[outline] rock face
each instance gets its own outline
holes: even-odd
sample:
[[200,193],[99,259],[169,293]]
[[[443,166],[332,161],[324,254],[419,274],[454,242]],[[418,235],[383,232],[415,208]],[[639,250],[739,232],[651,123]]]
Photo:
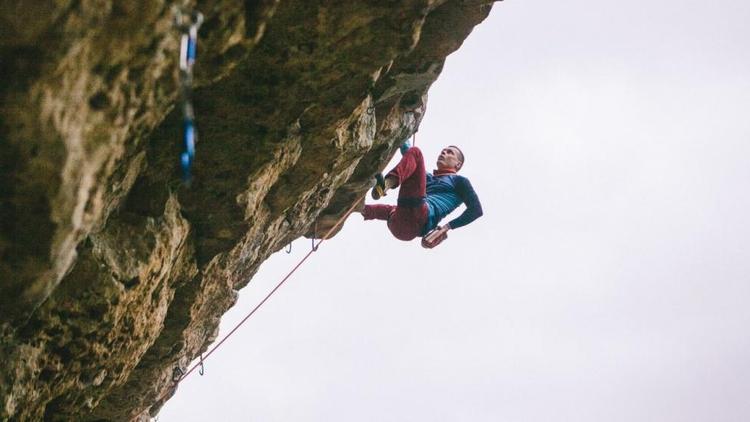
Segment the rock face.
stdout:
[[0,420],[139,420],[155,413],[176,388],[172,380],[175,368],[184,368],[216,338],[219,320],[265,259],[298,236],[311,234],[315,220],[336,220],[371,187],[371,178],[393,155],[400,142],[416,130],[424,112],[427,88],[439,76],[444,60],[489,13],[492,1],[424,0],[326,2],[313,0],[202,0],[191,6],[204,13],[195,72],[194,106],[200,135],[192,185],[181,184],[178,163],[182,117],[177,103],[179,35],[173,25],[173,4],[153,1],[66,0],[5,3],[0,16],[0,351]]

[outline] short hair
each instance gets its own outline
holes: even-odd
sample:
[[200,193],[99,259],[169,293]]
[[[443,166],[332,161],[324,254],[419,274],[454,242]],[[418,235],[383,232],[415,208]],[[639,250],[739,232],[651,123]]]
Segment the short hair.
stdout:
[[458,156],[462,167],[465,161],[465,158],[463,153],[460,148],[454,145],[450,145],[447,147],[454,148],[458,151]]

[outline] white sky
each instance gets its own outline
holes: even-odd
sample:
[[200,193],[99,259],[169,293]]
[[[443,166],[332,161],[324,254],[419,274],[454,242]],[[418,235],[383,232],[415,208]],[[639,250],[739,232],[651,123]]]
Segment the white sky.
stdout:
[[[360,215],[351,216],[340,234],[326,243],[243,327],[206,362],[206,376],[190,376],[161,411],[159,421],[525,421],[680,421],[750,421],[750,134],[750,3],[741,0],[630,2],[619,0],[509,0],[496,4],[491,15],[448,60],[443,73],[431,90],[427,113],[416,139],[432,166],[441,147],[455,142],[467,153],[463,174],[470,178],[484,205],[485,217],[450,233],[447,241],[432,251],[392,238],[383,222],[363,222]],[[253,307],[309,249],[309,241],[299,239],[291,255],[280,252],[267,261],[222,323],[222,336]]]

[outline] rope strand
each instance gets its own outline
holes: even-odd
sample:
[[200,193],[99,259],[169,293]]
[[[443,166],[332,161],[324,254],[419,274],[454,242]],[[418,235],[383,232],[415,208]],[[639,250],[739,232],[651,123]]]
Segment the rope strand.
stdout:
[[192,373],[196,368],[201,367],[204,362],[231,336],[271,297],[291,276],[317,249],[330,235],[351,213],[360,201],[356,201],[319,241],[273,289],[269,292],[259,304],[254,308],[228,333],[214,346],[205,354],[200,362],[194,365],[186,372],[177,379],[176,383],[180,382]]

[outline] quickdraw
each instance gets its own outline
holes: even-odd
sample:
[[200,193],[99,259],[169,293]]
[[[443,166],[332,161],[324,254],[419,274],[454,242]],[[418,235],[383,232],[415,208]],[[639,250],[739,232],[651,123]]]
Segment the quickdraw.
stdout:
[[317,237],[317,219],[314,224],[313,235],[311,239],[311,242],[312,252],[316,252],[318,249],[318,245],[316,245],[315,241]]
[[178,383],[182,378],[185,373],[184,372],[179,366],[177,366],[173,368],[172,380],[174,383]]
[[196,61],[198,29],[203,21],[203,15],[199,12],[186,13],[178,7],[175,11],[175,25],[181,34],[179,65],[181,106],[183,113],[183,140],[184,150],[180,156],[180,160],[183,176],[183,181],[187,183],[191,181],[191,170],[195,155],[195,147],[197,136],[194,111],[192,101],[193,66]]

